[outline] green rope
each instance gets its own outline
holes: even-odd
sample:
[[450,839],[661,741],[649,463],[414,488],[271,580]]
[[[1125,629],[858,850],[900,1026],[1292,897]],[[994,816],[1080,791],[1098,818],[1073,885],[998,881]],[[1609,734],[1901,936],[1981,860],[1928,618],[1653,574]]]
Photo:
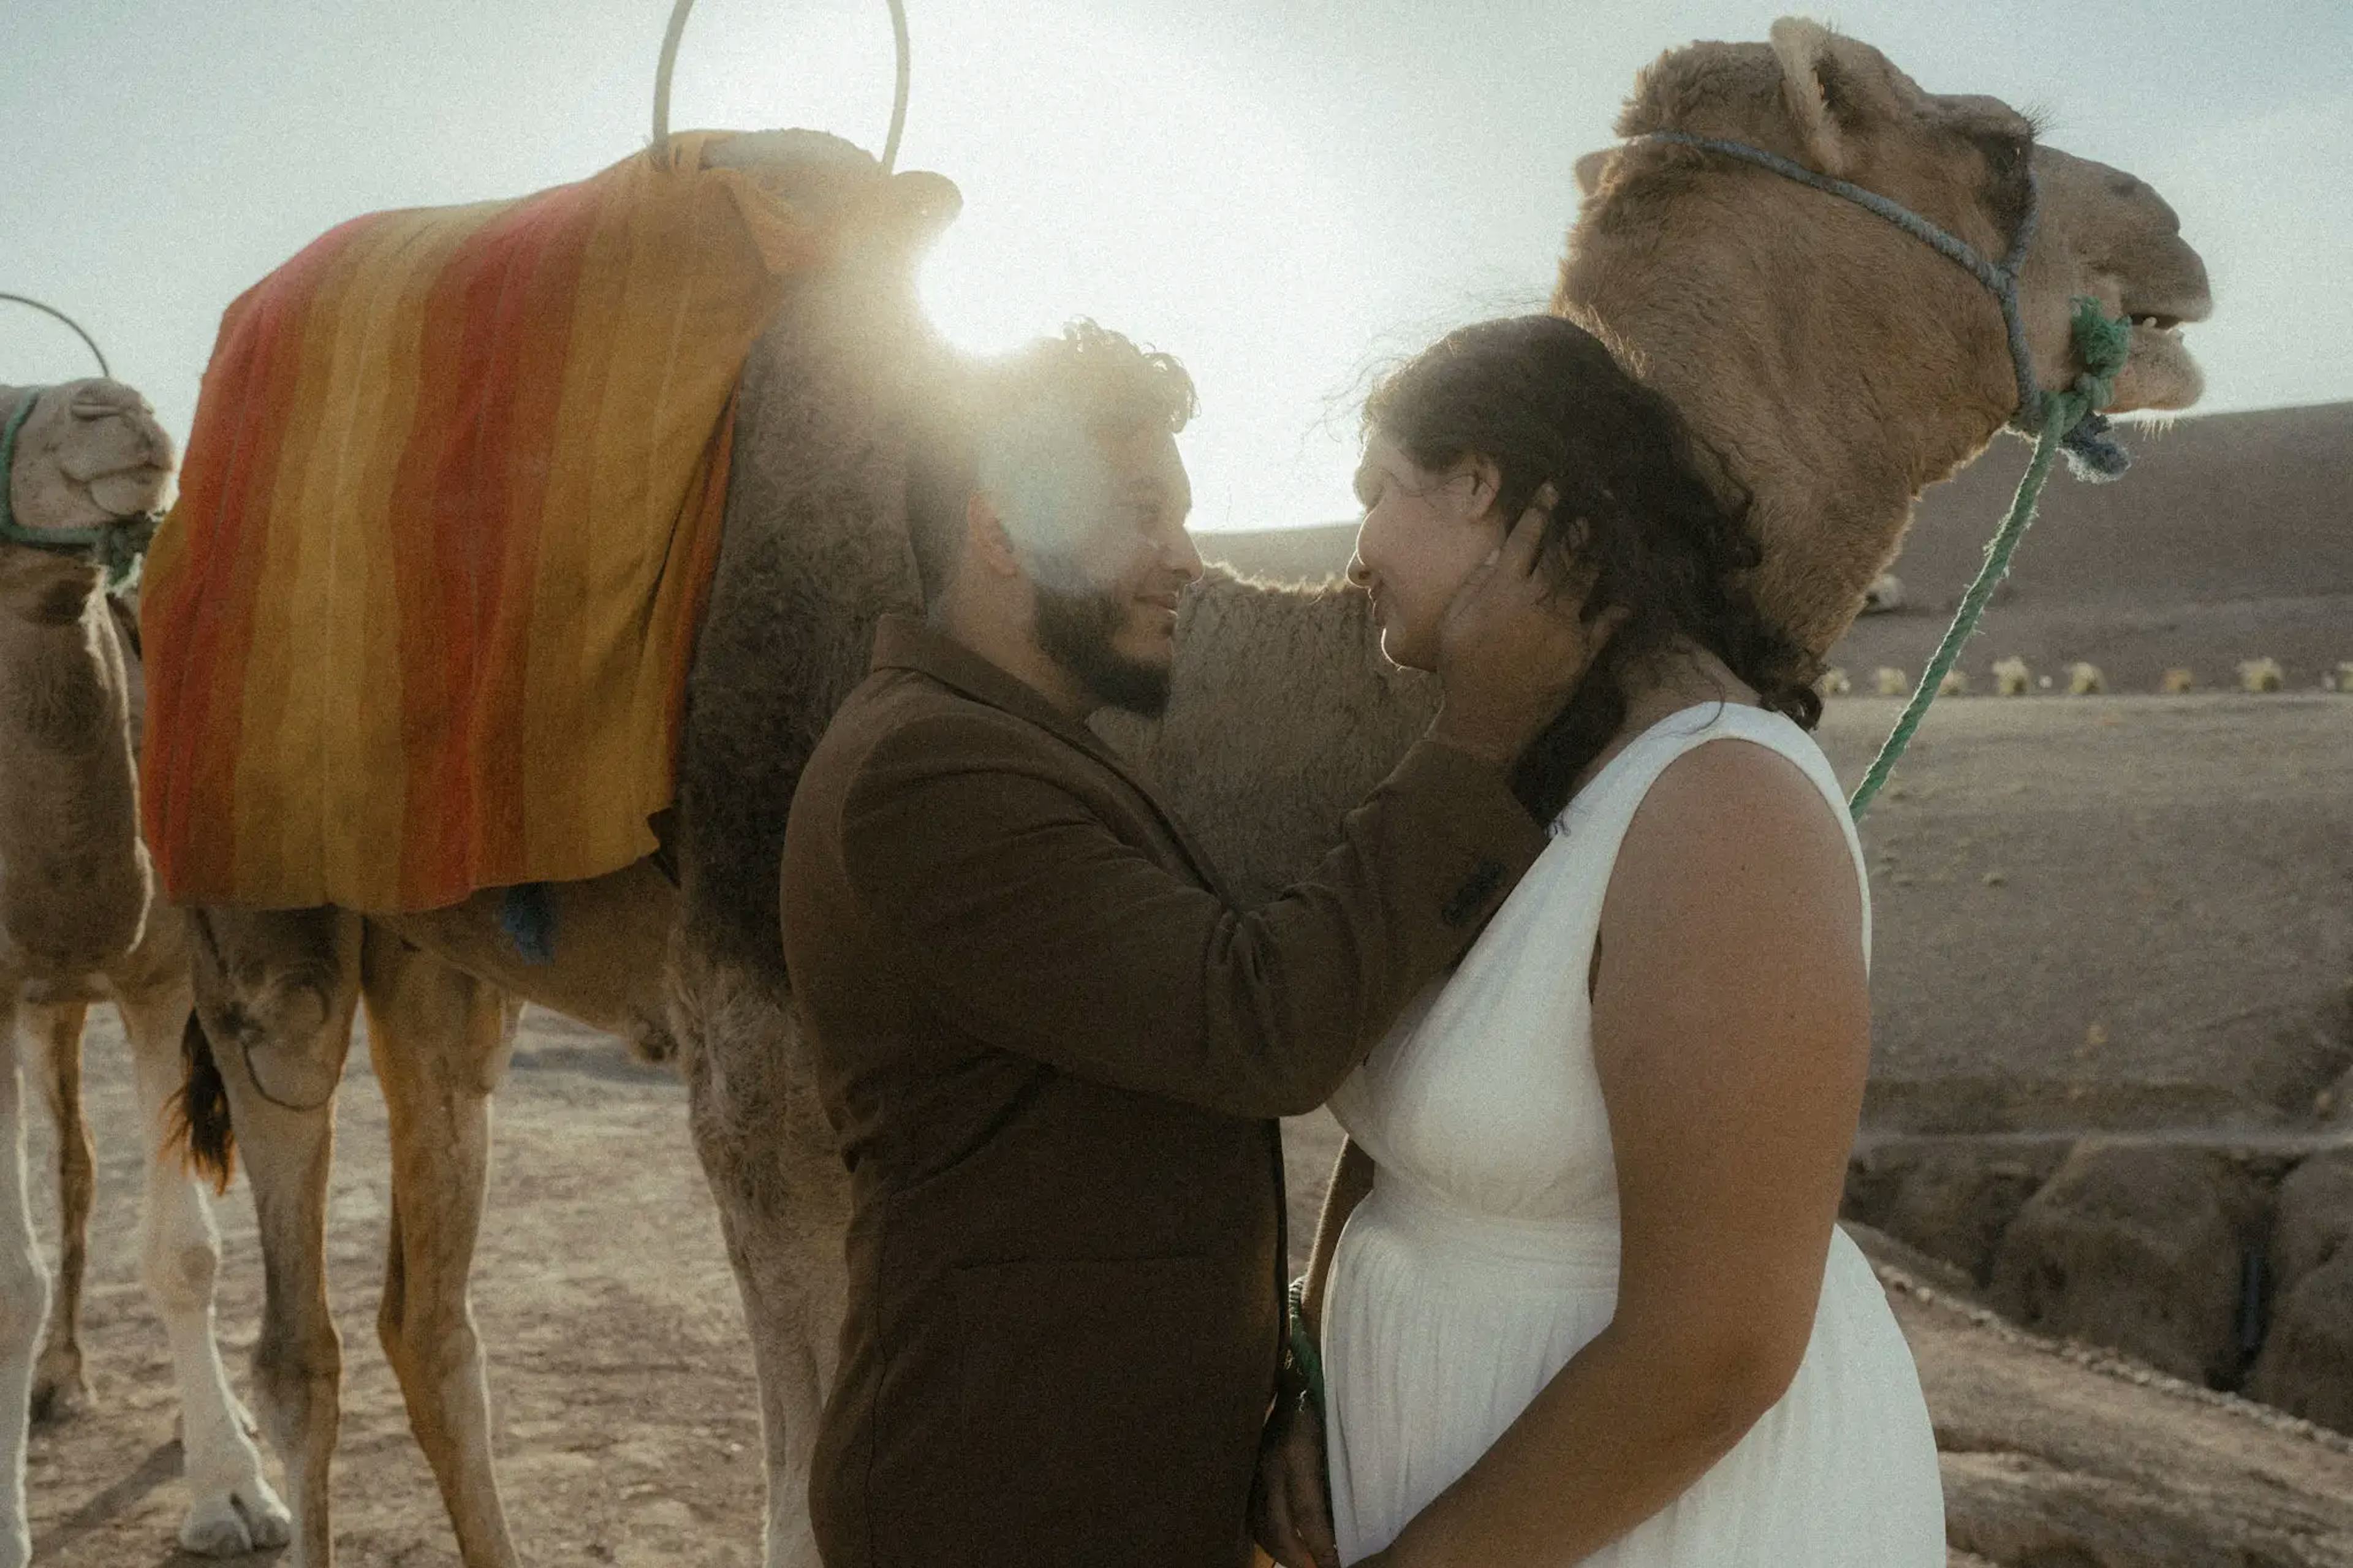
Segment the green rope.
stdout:
[[2042,392],[2042,416],[2033,455],[2005,518],[1987,549],[1985,562],[1900,718],[1849,802],[1852,818],[1860,821],[1907,747],[1996,587],[2008,574],[2011,555],[2035,515],[2041,493],[2066,437],[2085,416],[2105,406],[2112,398],[2114,378],[2129,353],[2129,320],[2107,318],[2094,300],[2080,297],[2074,300],[2071,337],[2083,371],[2067,390]]
[[1319,1416],[1324,1412],[1326,1394],[1324,1373],[1314,1331],[1307,1322],[1303,1309],[1305,1277],[1291,1280],[1286,1301],[1286,1345],[1289,1372]]

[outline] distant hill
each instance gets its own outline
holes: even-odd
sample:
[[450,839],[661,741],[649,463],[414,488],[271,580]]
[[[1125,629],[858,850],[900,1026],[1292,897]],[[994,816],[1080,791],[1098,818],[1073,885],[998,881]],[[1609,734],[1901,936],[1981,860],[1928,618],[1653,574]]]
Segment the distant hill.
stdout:
[[[2005,585],[1963,658],[1963,668],[1983,685],[1991,661],[2015,654],[2063,682],[2065,664],[2082,659],[2100,666],[2114,690],[2155,690],[2168,668],[2189,668],[2205,687],[2234,685],[2240,660],[2268,656],[2283,665],[2289,687],[2310,689],[2340,661],[2353,660],[2353,402],[2187,418],[2167,426],[2126,426],[2136,462],[2122,480],[2101,486],[2056,478]],[[1954,479],[1928,492],[1895,570],[1909,595],[1905,610],[1861,620],[1831,657],[1863,684],[1873,668],[1891,665],[1915,675],[1932,651],[2027,463],[2029,445],[2007,437]],[[1293,530],[1199,535],[1203,553],[1256,575],[1314,580],[1344,569],[1353,542],[1352,523]]]

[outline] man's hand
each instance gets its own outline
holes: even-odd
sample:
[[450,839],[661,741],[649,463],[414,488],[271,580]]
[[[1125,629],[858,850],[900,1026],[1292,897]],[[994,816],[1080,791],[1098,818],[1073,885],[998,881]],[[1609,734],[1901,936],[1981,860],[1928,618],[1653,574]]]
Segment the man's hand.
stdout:
[[1321,1416],[1302,1400],[1288,1396],[1280,1400],[1262,1437],[1257,1474],[1250,1500],[1250,1529],[1257,1544],[1284,1568],[1339,1568],[1326,1478]]
[[1555,496],[1547,484],[1488,562],[1471,573],[1451,603],[1440,627],[1439,675],[1443,688],[1443,704],[1431,737],[1501,767],[1508,767],[1562,708],[1629,612],[1614,607],[1588,624],[1583,615],[1590,577],[1556,586],[1540,568],[1542,536]]

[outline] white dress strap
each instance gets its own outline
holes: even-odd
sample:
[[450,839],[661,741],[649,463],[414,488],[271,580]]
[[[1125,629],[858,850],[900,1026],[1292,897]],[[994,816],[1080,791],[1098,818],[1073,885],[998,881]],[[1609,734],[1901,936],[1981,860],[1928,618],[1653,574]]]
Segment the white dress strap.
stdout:
[[1557,816],[1548,831],[1557,837],[1577,835],[1590,853],[1602,837],[1609,840],[1606,858],[1611,862],[1641,803],[1662,773],[1676,761],[1703,745],[1721,740],[1739,740],[1760,745],[1788,759],[1811,780],[1839,823],[1855,868],[1861,900],[1861,931],[1866,964],[1872,951],[1872,907],[1865,859],[1860,838],[1834,771],[1814,739],[1788,717],[1762,708],[1728,702],[1709,702],[1681,710],[1646,730],[1602,770]]

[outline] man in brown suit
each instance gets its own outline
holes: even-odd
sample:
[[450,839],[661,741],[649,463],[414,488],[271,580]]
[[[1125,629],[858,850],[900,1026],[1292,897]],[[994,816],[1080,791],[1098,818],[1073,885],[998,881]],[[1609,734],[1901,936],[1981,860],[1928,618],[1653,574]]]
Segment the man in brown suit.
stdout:
[[1190,497],[1173,437],[1192,411],[1192,385],[1175,362],[1084,322],[1013,361],[979,423],[969,468],[951,463],[910,495],[930,615],[882,626],[871,669],[814,751],[793,802],[782,867],[785,951],[822,1095],[852,1175],[848,1319],[814,1460],[811,1514],[828,1568],[1237,1568],[1250,1558],[1244,1510],[1278,1369],[1284,1263],[1278,1117],[1316,1108],[1421,988],[1454,961],[1546,841],[1505,784],[1507,765],[1562,703],[1590,653],[1573,605],[1549,602],[1533,570],[1536,528],[1524,524],[1455,605],[1447,633],[1442,717],[1345,826],[1343,840],[1308,879],[1254,912],[1238,910],[1179,822],[1082,721],[1106,703],[1151,712],[1166,701],[1179,596],[1201,568],[1183,525]]

